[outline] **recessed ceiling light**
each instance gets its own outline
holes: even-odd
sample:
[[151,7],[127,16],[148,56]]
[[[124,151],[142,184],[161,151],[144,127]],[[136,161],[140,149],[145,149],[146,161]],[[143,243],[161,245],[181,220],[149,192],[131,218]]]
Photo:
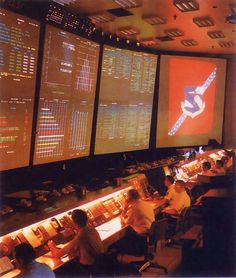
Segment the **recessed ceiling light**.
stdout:
[[182,12],[189,12],[199,10],[199,2],[198,4],[197,0],[173,0],[173,4]]
[[146,15],[142,17],[143,20],[152,25],[154,25],[165,24],[166,22],[165,20],[156,15]]
[[134,27],[130,26],[132,27],[126,27],[118,29],[117,33],[116,31],[117,36],[130,37],[136,35],[140,33],[138,29]]
[[224,48],[228,48],[236,46],[234,45],[236,44],[232,41],[222,41],[220,42],[219,43],[220,47]]
[[89,17],[92,21],[94,23],[103,23],[107,22],[114,21],[115,17],[112,15],[105,12],[103,13],[91,15],[89,15]]
[[197,41],[190,39],[188,40],[182,40],[181,42],[184,46],[189,47],[190,46],[194,46],[198,45]]
[[142,1],[140,0],[114,0],[112,1],[116,3],[120,6],[124,8],[133,8],[138,7],[142,5]]
[[222,31],[211,31],[207,32],[207,34],[210,38],[215,39],[224,38],[225,37]]
[[170,29],[164,30],[164,33],[169,36],[172,37],[176,37],[183,36],[184,34],[182,31],[176,28],[174,29]]
[[208,16],[204,16],[200,17],[197,17],[193,18],[193,22],[199,27],[205,27],[214,26],[214,22],[212,18]]

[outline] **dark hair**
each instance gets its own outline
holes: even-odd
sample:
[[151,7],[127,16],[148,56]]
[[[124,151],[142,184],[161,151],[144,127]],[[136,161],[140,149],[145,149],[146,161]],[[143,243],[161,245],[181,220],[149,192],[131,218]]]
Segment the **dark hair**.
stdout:
[[128,198],[131,200],[136,200],[140,199],[140,197],[139,192],[135,189],[130,189],[127,194],[128,194]]
[[173,176],[169,175],[168,175],[164,177],[166,178],[164,179],[167,179],[172,185],[174,183],[174,179]]
[[223,161],[221,160],[216,160],[216,165],[221,166],[219,167],[223,167]]
[[184,187],[185,187],[185,182],[182,180],[176,180],[175,185],[179,184],[177,185]]
[[18,259],[22,260],[22,264],[25,266],[32,262],[36,257],[35,252],[33,248],[30,244],[26,243],[22,243],[18,245],[16,245],[14,251],[16,260],[17,259]]
[[88,218],[86,212],[82,210],[78,209],[77,209],[73,211],[72,214],[72,218],[75,223],[80,227],[85,227],[87,223]]
[[207,169],[210,170],[211,169],[211,165],[210,162],[206,161],[204,162],[203,162],[202,166]]

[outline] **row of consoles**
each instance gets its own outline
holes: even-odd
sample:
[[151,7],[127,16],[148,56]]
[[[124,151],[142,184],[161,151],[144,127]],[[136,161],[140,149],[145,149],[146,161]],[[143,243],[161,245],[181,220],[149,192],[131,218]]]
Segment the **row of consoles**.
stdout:
[[[128,177],[123,185],[108,192],[99,194],[94,197],[82,201],[78,201],[78,205],[69,208],[59,213],[51,213],[50,216],[29,225],[22,224],[23,220],[19,219],[19,229],[13,229],[0,236],[0,276],[5,277],[15,277],[20,271],[14,266],[13,259],[13,250],[16,245],[25,242],[32,245],[36,252],[37,261],[47,263],[52,269],[56,269],[65,263],[70,257],[58,259],[50,257],[50,253],[47,244],[48,240],[53,240],[57,245],[62,246],[72,240],[75,234],[75,230],[71,215],[73,210],[78,208],[85,210],[88,216],[89,225],[96,227],[105,246],[105,248],[123,236],[126,228],[122,227],[119,215],[122,211],[126,200],[126,194],[129,189],[134,188],[138,190],[142,199],[150,200],[155,209],[163,206],[163,199],[155,202],[151,200],[148,188],[149,183],[145,174],[136,174]],[[222,150],[218,150],[207,153],[199,159],[189,162],[183,162],[178,165],[176,175],[178,179],[185,179],[200,171],[201,161],[204,159],[215,161],[224,155]],[[165,174],[171,174],[174,168],[169,167]]]
[[148,180],[144,174],[139,174],[132,177],[124,184],[120,187],[112,190],[104,195],[102,194],[91,200],[85,200],[76,207],[71,208],[59,214],[53,215],[48,218],[38,222],[11,232],[0,237],[0,276],[5,277],[13,277],[19,274],[19,270],[14,266],[13,257],[13,251],[15,246],[21,243],[30,243],[36,252],[37,261],[47,263],[52,269],[56,269],[65,263],[65,261],[72,259],[69,256],[59,259],[51,257],[47,244],[48,240],[53,240],[57,245],[62,246],[72,240],[75,234],[75,228],[71,216],[73,209],[83,209],[88,214],[88,224],[95,227],[99,233],[105,247],[106,247],[123,236],[126,227],[122,227],[119,215],[120,215],[124,206],[126,199],[127,191],[132,188],[136,188],[143,199],[148,199],[149,195],[147,189]]

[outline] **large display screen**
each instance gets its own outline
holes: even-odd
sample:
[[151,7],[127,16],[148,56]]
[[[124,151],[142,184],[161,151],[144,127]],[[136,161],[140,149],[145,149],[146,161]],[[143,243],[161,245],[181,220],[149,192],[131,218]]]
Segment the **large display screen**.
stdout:
[[95,150],[95,154],[103,154],[139,150],[145,149],[149,148],[150,131],[152,110],[157,61],[157,55],[115,48],[108,46],[104,46],[101,79],[99,101],[98,113],[96,131]]
[[32,128],[33,111],[35,90],[36,72],[37,66],[39,35],[40,27],[39,22],[0,8],[0,40],[1,44],[0,49],[0,171],[5,170],[28,166],[29,162]]
[[161,56],[160,79],[159,89],[158,112],[156,147],[170,147],[183,146],[206,145],[208,144],[209,139],[214,139],[220,144],[222,140],[222,131],[225,89],[226,63],[226,59],[205,58],[195,57]]
[[44,46],[42,74],[40,91],[39,110],[37,120],[36,141],[34,155],[34,164],[39,164],[80,157],[89,155],[94,104],[97,76],[98,61],[99,55],[99,44],[89,40],[56,28],[51,26],[46,26],[45,42]]

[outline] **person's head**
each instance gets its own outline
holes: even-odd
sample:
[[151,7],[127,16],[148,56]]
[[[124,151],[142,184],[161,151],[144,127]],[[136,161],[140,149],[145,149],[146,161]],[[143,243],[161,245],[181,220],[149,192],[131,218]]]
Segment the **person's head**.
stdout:
[[140,199],[140,197],[139,192],[135,189],[130,189],[127,193],[127,198],[129,202],[134,202]]
[[220,160],[216,160],[216,168],[219,169],[223,167],[223,162]]
[[181,192],[185,191],[185,182],[182,180],[177,180],[175,183],[175,191],[178,193],[183,193]]
[[227,164],[227,163],[229,160],[230,159],[226,156],[224,156],[221,158],[221,162],[222,160],[223,165]]
[[169,175],[167,175],[166,177],[165,175],[164,184],[167,188],[174,183],[174,179],[173,176]]
[[72,211],[72,219],[75,224],[80,228],[82,228],[86,226],[87,224],[88,218],[86,212],[82,210],[78,209]]
[[210,162],[206,161],[204,163],[203,161],[202,167],[203,171],[206,171],[211,169],[211,165]]
[[17,268],[18,268],[21,270],[26,269],[29,264],[33,261],[34,261],[36,257],[35,252],[33,248],[30,244],[26,243],[22,243],[16,246],[15,247],[14,252],[14,256]]

